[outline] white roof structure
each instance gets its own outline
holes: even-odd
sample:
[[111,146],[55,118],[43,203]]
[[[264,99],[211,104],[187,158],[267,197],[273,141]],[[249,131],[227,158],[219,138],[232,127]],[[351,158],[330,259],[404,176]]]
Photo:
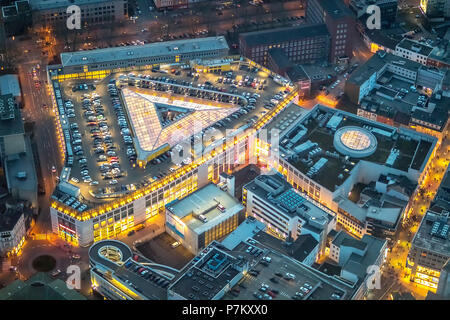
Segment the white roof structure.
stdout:
[[[206,128],[218,121],[230,115],[239,109],[239,106],[234,106],[230,104],[214,104],[206,105],[207,101],[203,104],[197,102],[178,99],[161,96],[152,91],[140,89],[123,88],[122,93],[128,114],[136,140],[138,154],[152,151],[157,149],[166,144],[173,146]],[[185,110],[184,115],[180,118],[164,127],[158,109],[161,105],[168,108],[173,107],[177,110]]]
[[21,94],[18,76],[14,74],[9,74],[1,76],[0,77],[0,91],[1,95],[4,95],[11,94],[16,97],[21,95],[19,94]]

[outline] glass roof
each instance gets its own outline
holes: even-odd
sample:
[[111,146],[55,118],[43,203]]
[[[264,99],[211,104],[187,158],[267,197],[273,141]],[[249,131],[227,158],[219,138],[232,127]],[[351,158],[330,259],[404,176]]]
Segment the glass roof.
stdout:
[[[231,105],[220,104],[214,105],[212,101],[205,101],[205,104],[197,102],[183,100],[181,96],[178,99],[174,97],[163,97],[149,91],[148,93],[136,92],[128,88],[123,88],[122,90],[125,103],[134,132],[139,142],[141,149],[148,151],[154,150],[166,143],[172,146],[195,134],[237,111],[240,107],[235,107]],[[183,108],[192,112],[164,127],[156,104],[160,104],[171,105]]]

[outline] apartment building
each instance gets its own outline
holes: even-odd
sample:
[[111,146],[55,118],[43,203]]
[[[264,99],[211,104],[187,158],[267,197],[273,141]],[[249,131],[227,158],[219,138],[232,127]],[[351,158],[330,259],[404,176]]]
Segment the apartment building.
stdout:
[[391,79],[399,79],[404,82],[414,86],[418,86],[436,91],[442,87],[442,83],[445,77],[445,72],[423,66],[418,62],[413,61],[410,59],[391,54],[380,50],[374,55],[364,64],[354,71],[345,84],[345,92],[352,103],[360,104],[362,99],[369,94],[372,90],[383,86],[393,89],[389,86]]

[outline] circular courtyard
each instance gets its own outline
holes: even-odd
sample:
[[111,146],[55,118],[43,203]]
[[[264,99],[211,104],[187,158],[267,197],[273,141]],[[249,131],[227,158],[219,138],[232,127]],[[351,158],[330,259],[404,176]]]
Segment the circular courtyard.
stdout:
[[48,272],[54,269],[56,265],[56,259],[53,257],[49,255],[40,255],[33,260],[32,265],[32,266],[36,271],[41,272]]

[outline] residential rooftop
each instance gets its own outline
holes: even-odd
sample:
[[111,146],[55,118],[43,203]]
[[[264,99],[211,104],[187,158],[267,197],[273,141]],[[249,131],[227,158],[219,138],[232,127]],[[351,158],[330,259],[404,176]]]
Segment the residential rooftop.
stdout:
[[446,39],[444,39],[438,44],[434,47],[428,57],[430,59],[436,60],[446,64],[450,66],[450,41]]
[[7,75],[0,76],[0,94],[2,95],[6,95],[11,94],[15,97],[17,97],[21,95],[21,93],[18,75],[14,74],[5,74]]
[[71,5],[89,5],[99,3],[111,4],[111,1],[101,0],[29,0],[30,5],[33,11],[34,10],[45,10],[61,8],[66,8],[70,6]]
[[0,232],[5,232],[12,231],[15,226],[23,213],[23,211],[19,209],[15,208],[5,208],[5,210],[4,211],[0,213]]
[[432,112],[427,112],[421,109],[417,109],[413,111],[411,117],[429,124],[433,125],[432,129],[438,131],[442,132],[444,129],[449,117],[448,108],[444,108],[450,104],[450,98],[446,97],[441,97],[440,106],[435,108]]
[[417,53],[428,57],[431,52],[432,52],[433,49],[434,48],[419,42],[405,38],[396,46],[399,48],[401,48],[409,51],[413,51]]

